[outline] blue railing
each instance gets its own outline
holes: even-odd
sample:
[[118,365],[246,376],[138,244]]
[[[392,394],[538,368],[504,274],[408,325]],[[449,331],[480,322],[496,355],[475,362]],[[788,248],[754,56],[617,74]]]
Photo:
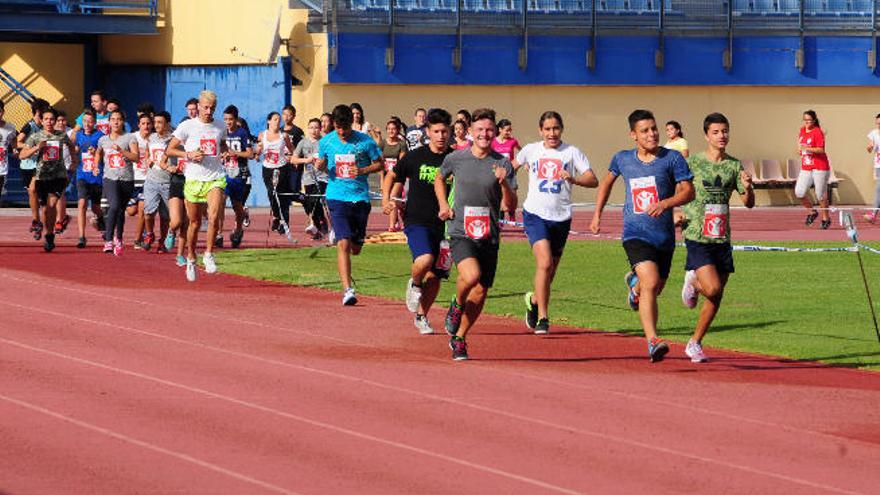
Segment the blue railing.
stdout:
[[158,0],[0,0],[0,9],[17,13],[74,14],[101,15],[106,10],[111,10],[115,13],[122,13],[128,15],[146,15],[155,18],[158,14]]

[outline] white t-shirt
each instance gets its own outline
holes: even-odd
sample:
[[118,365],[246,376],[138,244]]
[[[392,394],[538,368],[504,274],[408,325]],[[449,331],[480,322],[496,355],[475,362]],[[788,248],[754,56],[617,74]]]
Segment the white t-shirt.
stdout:
[[139,132],[131,133],[137,141],[138,145],[139,158],[134,164],[134,180],[137,182],[145,182],[149,169],[147,163],[150,151],[149,148],[149,135],[145,138],[141,136]]
[[12,154],[17,136],[17,132],[14,126],[7,122],[2,126],[0,126],[0,177],[8,175],[8,170],[9,158]]
[[873,160],[873,164],[875,169],[880,168],[880,130],[874,128],[867,136],[870,141],[872,142],[874,147],[873,152],[874,153]]
[[529,182],[528,196],[522,206],[525,210],[546,220],[559,222],[571,219],[571,184],[559,178],[560,171],[565,170],[573,177],[577,177],[590,170],[590,165],[586,156],[576,147],[563,143],[556,149],[544,147],[543,141],[527,144],[516,156],[518,163],[528,166]]
[[209,182],[224,178],[226,174],[224,164],[220,159],[221,145],[226,139],[226,125],[221,121],[214,120],[210,123],[204,123],[196,117],[180,123],[172,135],[181,141],[186,152],[201,150],[205,154],[200,164],[188,159],[184,173],[186,179]]
[[263,168],[272,169],[280,168],[288,163],[287,156],[287,151],[284,132],[279,132],[280,137],[273,141],[268,141],[267,132],[264,132],[262,136],[262,164]]

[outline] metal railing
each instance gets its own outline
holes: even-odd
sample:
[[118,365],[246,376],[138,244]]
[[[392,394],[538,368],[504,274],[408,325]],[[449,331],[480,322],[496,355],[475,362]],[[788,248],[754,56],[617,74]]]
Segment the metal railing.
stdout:
[[25,13],[102,15],[107,11],[112,11],[116,14],[135,15],[146,15],[152,17],[158,16],[158,0],[0,0],[0,9],[7,11]]

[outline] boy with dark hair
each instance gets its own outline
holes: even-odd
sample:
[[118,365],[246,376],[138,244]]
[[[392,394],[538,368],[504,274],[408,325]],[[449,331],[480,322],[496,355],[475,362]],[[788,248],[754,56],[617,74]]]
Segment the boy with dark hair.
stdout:
[[96,128],[96,121],[94,109],[86,109],[80,118],[81,128],[75,135],[75,152],[79,159],[79,164],[76,170],[76,184],[78,195],[78,207],[77,222],[79,237],[77,248],[85,248],[87,243],[85,235],[87,209],[90,201],[96,229],[103,230],[104,222],[100,206],[102,194],[103,170],[102,164],[97,161],[95,156],[99,140],[105,135]]
[[23,125],[17,136],[16,150],[19,150],[21,179],[23,186],[28,194],[29,205],[32,213],[32,223],[29,231],[33,234],[34,240],[38,240],[42,237],[43,227],[40,217],[39,203],[34,186],[34,181],[37,165],[37,158],[35,154],[27,158],[21,156],[20,152],[25,146],[25,141],[33,134],[38,132],[43,128],[42,123],[43,112],[51,106],[46,100],[38,98],[31,103],[31,111],[33,118]]
[[[224,110],[223,117],[227,133],[226,141],[228,150],[225,164],[227,180],[226,193],[230,200],[235,216],[235,226],[230,236],[230,243],[233,248],[238,248],[243,240],[245,212],[245,205],[251,189],[251,176],[248,165],[248,159],[254,158],[254,150],[250,140],[250,133],[239,124],[239,109],[234,105],[229,105]],[[222,230],[223,218],[221,215],[221,227],[218,232],[217,245],[222,247]]]

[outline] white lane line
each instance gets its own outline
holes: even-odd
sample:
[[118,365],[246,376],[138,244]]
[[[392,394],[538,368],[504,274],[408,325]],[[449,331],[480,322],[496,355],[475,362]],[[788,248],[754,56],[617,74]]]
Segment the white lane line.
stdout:
[[23,408],[33,411],[118,440],[130,444],[175,458],[230,477],[238,480],[258,486],[272,492],[290,495],[298,495],[297,493],[286,489],[248,476],[180,452],[171,450],[97,425],[80,420],[26,401],[0,394],[0,399]]
[[560,493],[569,494],[580,494],[580,492],[487,466],[459,459],[454,456],[440,453],[395,441],[308,418],[241,399],[134,371],[100,363],[4,338],[0,338],[0,342],[16,347],[116,373],[156,383],[227,402],[244,407],[346,435],[434,458],[501,477]]
[[27,312],[39,312],[53,316],[116,329],[233,356],[281,367],[298,370],[371,386],[488,413],[534,424],[565,432],[569,432],[676,456],[704,463],[738,470],[785,481],[842,493],[853,493],[837,488],[815,483],[810,481],[748,466],[703,456],[617,436],[556,423],[447,397],[445,397],[344,374],[286,362],[222,348],[156,333],[101,321],[77,317],[39,308],[0,301],[1,304],[21,309]]
[[[736,415],[727,412],[692,406],[684,403],[664,400],[642,395],[550,378],[532,374],[496,368],[491,365],[474,362],[468,367],[478,367],[486,371],[503,375],[549,383],[560,386],[571,387],[592,392],[618,396],[628,399],[648,402],[693,413],[707,414],[733,421],[737,421],[786,431],[800,435],[809,435],[843,444],[855,444],[876,449],[876,444],[856,439],[754,418]],[[388,352],[388,349],[369,344],[326,335],[277,326],[230,316],[219,316],[212,313],[185,309],[178,307],[172,309],[180,313],[238,323],[279,332],[321,339],[353,346]],[[107,293],[51,284],[37,280],[31,280],[0,273],[0,277],[33,285],[46,286],[67,291],[95,296],[148,307],[155,307],[155,302],[122,297]],[[449,364],[448,360],[417,354],[401,349],[392,349],[393,352],[422,361]]]

